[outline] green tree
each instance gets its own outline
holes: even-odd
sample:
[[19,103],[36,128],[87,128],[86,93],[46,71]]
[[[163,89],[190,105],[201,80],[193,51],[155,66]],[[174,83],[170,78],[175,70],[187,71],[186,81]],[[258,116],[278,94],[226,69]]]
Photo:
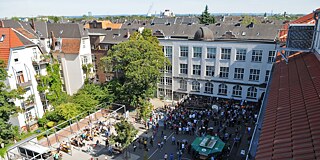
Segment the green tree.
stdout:
[[18,21],[19,21],[19,17],[11,17],[11,20]]
[[126,120],[124,119],[120,119],[122,120],[114,125],[116,133],[117,133],[116,135],[112,135],[110,138],[111,143],[117,143],[121,144],[121,148],[123,149],[127,147],[132,143],[136,136],[138,132],[138,130],[134,128],[134,126]]
[[49,101],[49,103],[53,105],[53,106],[57,106],[68,101],[68,95],[62,89],[62,85],[63,85],[60,77],[60,66],[56,61],[52,64],[49,64],[46,69],[47,71],[47,75],[45,76],[40,76],[41,85],[38,85],[38,91],[43,92],[48,91],[48,93],[46,93],[46,96]]
[[208,6],[206,5],[204,12],[203,11],[199,18],[200,19],[200,23],[203,24],[211,24],[215,23],[215,17],[208,12]]
[[11,92],[7,86],[6,86],[4,82],[8,76],[6,69],[5,70],[6,65],[4,61],[0,60],[0,144],[2,143],[7,144],[14,138],[15,134],[14,130],[12,130],[11,125],[12,124],[8,123],[10,117],[19,111],[19,108],[14,105],[13,100],[18,98],[21,99],[21,95],[18,90],[11,90]]
[[249,25],[251,23],[257,24],[257,21],[255,17],[246,15],[246,17],[245,15],[241,23],[243,25]]
[[167,58],[165,58],[161,47],[157,38],[153,36],[150,29],[146,29],[141,33],[136,32],[132,35],[128,41],[120,43],[120,44],[113,46],[107,57],[102,58],[102,61],[105,61],[106,67],[115,72],[116,76],[115,80],[111,82],[111,86],[113,92],[116,96],[117,101],[126,104],[133,106],[139,106],[139,98],[145,100],[152,97],[157,85],[158,80],[161,75],[160,70],[164,68],[164,65],[171,65]]
[[81,106],[80,107],[78,110],[82,111],[80,112],[85,112],[90,111],[96,108],[96,107],[99,103],[99,101],[94,99],[95,98],[94,96],[82,91],[80,91],[72,97],[72,102]]
[[75,117],[81,113],[80,109],[81,107],[80,105],[73,103],[65,103],[60,105],[55,108],[55,112],[62,117],[63,117],[64,120],[67,120]]
[[140,118],[142,118],[146,123],[147,121],[147,120],[150,116],[153,109],[153,105],[148,101],[139,99],[141,100],[139,101],[142,101],[140,106],[139,107]]

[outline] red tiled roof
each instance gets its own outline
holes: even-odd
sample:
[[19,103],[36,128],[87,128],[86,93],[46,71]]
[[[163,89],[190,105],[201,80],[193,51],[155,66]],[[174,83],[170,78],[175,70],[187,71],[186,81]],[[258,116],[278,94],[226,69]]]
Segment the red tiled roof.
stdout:
[[3,34],[5,37],[3,42],[0,42],[0,60],[3,60],[7,65],[8,61],[10,53],[10,48],[19,47],[19,46],[23,46],[23,44],[12,29],[10,28],[0,28],[0,38],[1,38]]
[[62,45],[61,50],[63,53],[70,54],[79,54],[80,48],[80,44],[81,40],[79,39],[62,39]]
[[301,159],[311,160],[320,159],[320,62],[313,53],[298,53],[289,58],[289,63],[287,64],[283,61],[277,61],[274,67],[274,71],[272,76],[272,80],[270,84],[270,92],[267,100],[267,104],[257,153],[256,160],[271,159]]
[[16,28],[15,30],[17,31],[26,37],[30,39],[35,39],[38,37],[36,37],[28,31],[26,29],[22,28]]

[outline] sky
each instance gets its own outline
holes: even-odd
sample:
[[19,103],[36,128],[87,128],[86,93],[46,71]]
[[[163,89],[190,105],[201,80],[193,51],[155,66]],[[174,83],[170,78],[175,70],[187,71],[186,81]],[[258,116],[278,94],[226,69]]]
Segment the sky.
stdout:
[[210,14],[211,13],[282,13],[285,11],[290,14],[293,13],[305,14],[310,13],[317,8],[320,8],[320,0],[0,0],[0,17],[10,17],[14,16],[25,17],[32,17],[40,15],[72,16],[81,16],[91,11],[93,15],[109,15],[132,14],[147,14],[150,8],[152,14],[168,9],[172,10],[175,14],[200,14],[204,9],[205,5],[208,5]]

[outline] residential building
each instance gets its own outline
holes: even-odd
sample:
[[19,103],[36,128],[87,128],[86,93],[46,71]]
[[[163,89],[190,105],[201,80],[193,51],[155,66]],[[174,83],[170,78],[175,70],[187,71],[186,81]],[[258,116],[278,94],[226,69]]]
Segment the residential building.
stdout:
[[[0,28],[0,59],[6,63],[6,69],[8,73],[9,77],[7,77],[6,82],[7,85],[11,90],[19,88],[19,87],[25,90],[25,94],[22,95],[23,99],[15,99],[14,104],[23,110],[16,115],[10,118],[10,122],[14,125],[19,126],[23,130],[31,129],[37,128],[37,119],[42,117],[46,109],[46,106],[43,106],[40,94],[37,89],[38,83],[35,77],[39,74],[46,75],[46,70],[38,63],[42,62],[45,63],[43,53],[40,47],[22,34],[16,30],[11,28]],[[38,65],[34,65],[36,61]]]
[[82,25],[72,23],[68,24],[48,23],[47,25],[47,29],[51,44],[51,51],[53,55],[58,61],[61,67],[61,74],[64,85],[64,90],[70,95],[72,95],[78,91],[84,84],[86,78],[91,79],[93,75],[92,76],[93,68],[88,67],[92,64],[92,58],[90,44],[90,40],[86,29],[84,29]]

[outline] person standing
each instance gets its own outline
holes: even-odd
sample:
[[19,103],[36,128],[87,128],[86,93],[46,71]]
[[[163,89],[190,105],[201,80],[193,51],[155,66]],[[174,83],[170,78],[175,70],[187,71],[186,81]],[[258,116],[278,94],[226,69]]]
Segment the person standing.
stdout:
[[165,153],[164,158],[164,160],[167,160],[168,156],[167,153]]
[[174,160],[174,156],[172,152],[170,155],[170,160]]
[[135,143],[133,145],[133,150],[135,153],[135,151],[137,147]]

